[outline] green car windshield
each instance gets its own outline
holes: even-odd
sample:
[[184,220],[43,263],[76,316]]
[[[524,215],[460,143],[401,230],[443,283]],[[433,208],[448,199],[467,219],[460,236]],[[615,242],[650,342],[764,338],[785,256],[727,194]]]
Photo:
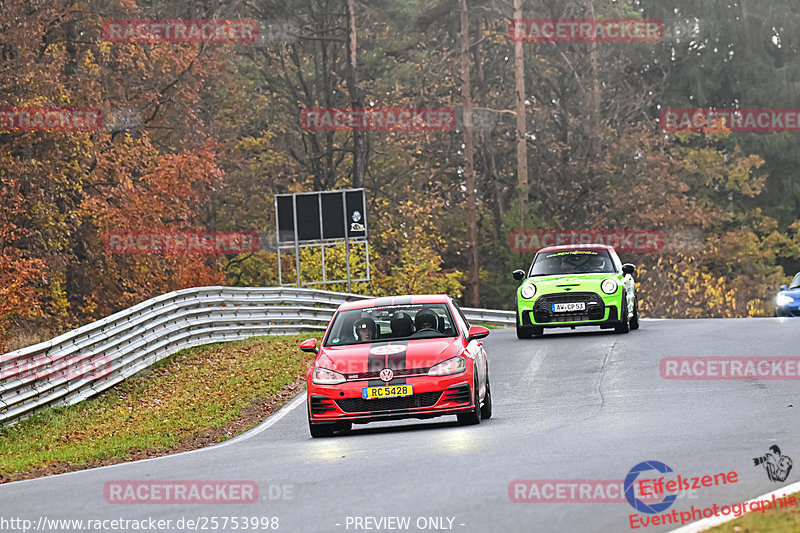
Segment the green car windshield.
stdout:
[[562,252],[544,253],[538,253],[535,258],[531,269],[530,276],[539,276],[569,274],[602,273],[616,273],[614,262],[607,252],[584,250],[571,250]]

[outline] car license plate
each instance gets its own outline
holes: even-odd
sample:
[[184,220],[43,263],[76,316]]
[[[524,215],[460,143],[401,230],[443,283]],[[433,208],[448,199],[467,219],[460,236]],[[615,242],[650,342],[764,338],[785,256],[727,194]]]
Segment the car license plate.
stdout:
[[570,303],[560,303],[552,304],[552,312],[563,312],[584,311],[586,306],[585,302],[572,302]]
[[362,399],[370,399],[385,398],[409,396],[413,394],[412,385],[405,384],[407,385],[386,386],[366,387],[362,389]]

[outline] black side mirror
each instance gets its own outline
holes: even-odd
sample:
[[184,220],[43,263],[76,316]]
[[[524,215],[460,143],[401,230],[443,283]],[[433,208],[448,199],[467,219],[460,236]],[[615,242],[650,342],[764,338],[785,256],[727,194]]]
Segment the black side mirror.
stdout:
[[635,265],[628,263],[626,263],[622,265],[622,272],[625,274],[632,275],[635,273],[636,269]]
[[513,278],[518,281],[522,281],[525,277],[525,273],[523,270],[519,269],[514,271],[513,272]]
[[788,289],[787,285],[781,285],[780,288],[781,291],[784,291]]

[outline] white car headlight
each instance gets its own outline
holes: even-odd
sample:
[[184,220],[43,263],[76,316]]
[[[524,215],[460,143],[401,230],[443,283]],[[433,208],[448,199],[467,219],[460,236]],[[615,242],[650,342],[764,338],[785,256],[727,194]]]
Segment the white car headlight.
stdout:
[[466,359],[460,356],[456,356],[438,364],[430,368],[428,372],[428,376],[444,376],[458,373],[466,370]]
[[529,299],[534,296],[536,292],[536,288],[534,284],[530,283],[523,285],[520,295],[525,299]]
[[790,304],[794,302],[794,298],[790,296],[783,294],[779,294],[776,298],[776,304],[779,306],[784,306]]
[[313,372],[312,379],[313,383],[323,385],[333,385],[342,383],[346,381],[345,377],[340,373],[324,368],[316,367]]
[[606,294],[612,294],[616,292],[618,287],[617,281],[610,278],[603,281],[601,285],[601,290]]

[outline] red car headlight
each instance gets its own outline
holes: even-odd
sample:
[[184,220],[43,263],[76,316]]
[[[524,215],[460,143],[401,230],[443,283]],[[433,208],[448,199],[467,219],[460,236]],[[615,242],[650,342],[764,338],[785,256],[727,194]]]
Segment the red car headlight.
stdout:
[[466,358],[459,356],[457,356],[440,363],[430,368],[428,372],[428,376],[444,376],[464,372],[466,369]]
[[345,377],[342,374],[335,371],[319,367],[318,367],[313,370],[312,379],[313,383],[323,385],[333,385],[342,383],[346,381]]

